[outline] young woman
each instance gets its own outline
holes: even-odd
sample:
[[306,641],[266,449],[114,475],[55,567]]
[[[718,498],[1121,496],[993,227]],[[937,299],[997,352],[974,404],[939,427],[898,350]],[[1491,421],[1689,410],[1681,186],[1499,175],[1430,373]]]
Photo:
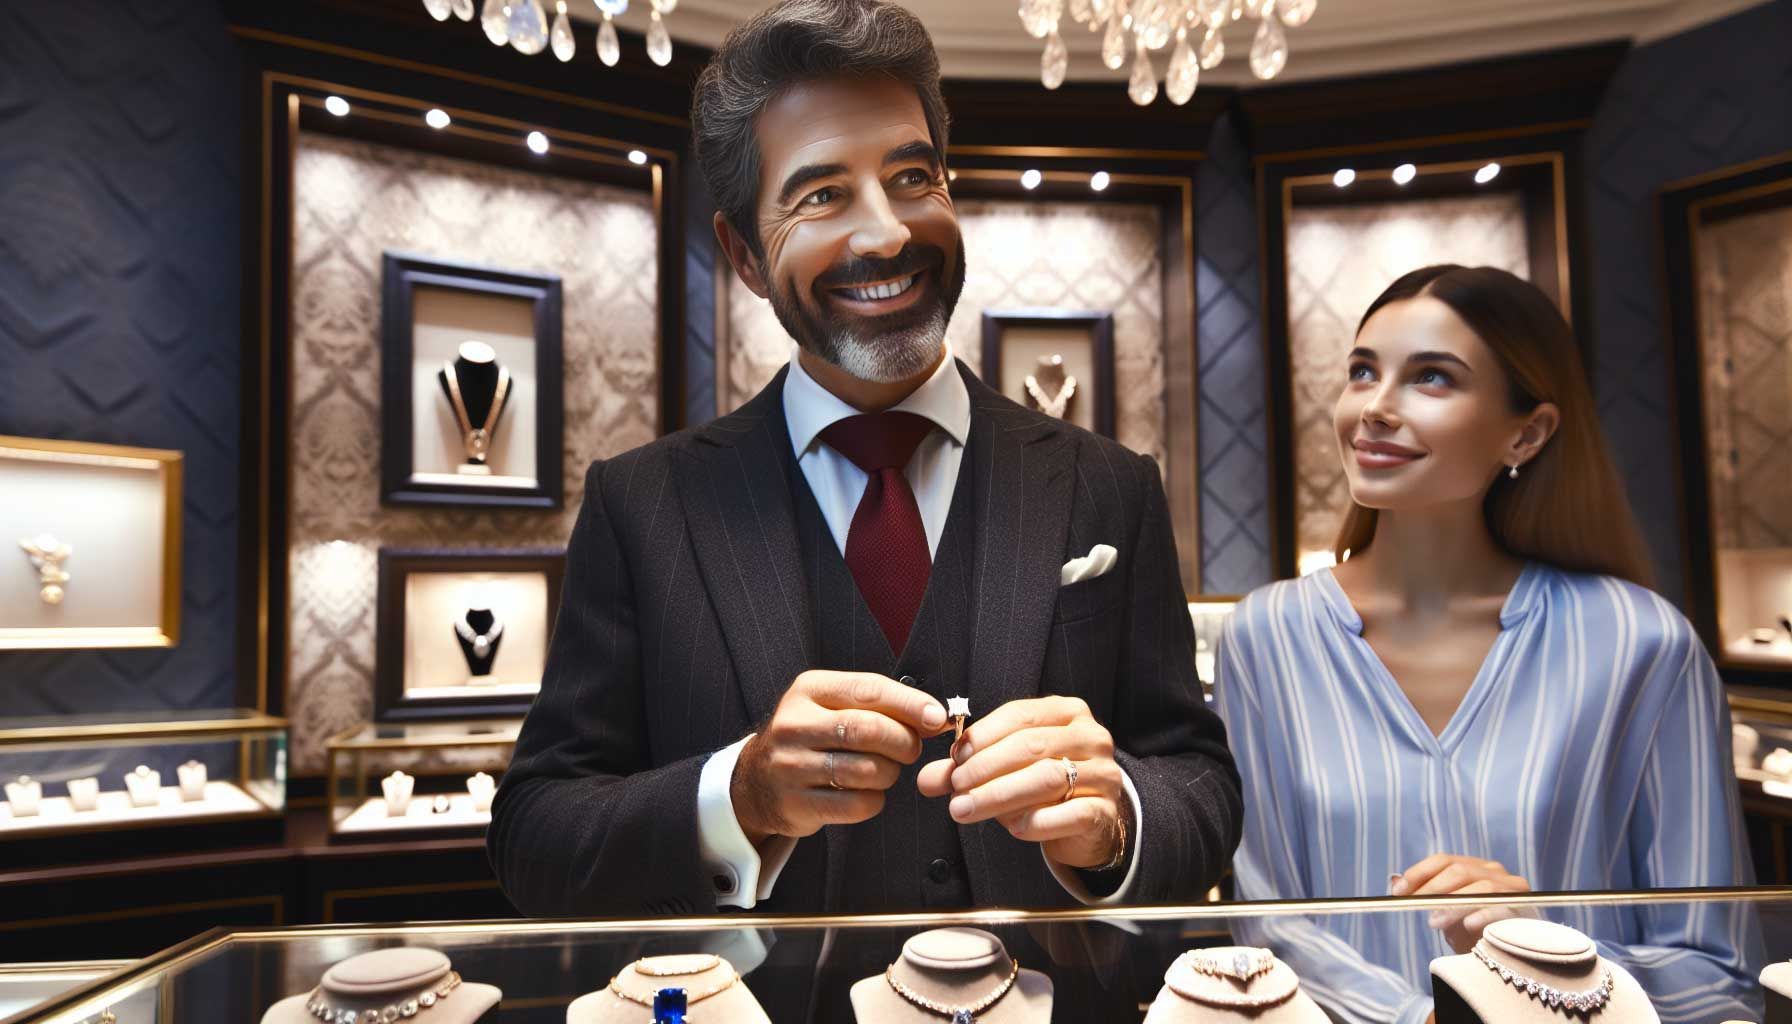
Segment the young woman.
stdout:
[[[1539,289],[1502,270],[1435,265],[1401,277],[1370,306],[1361,323],[1333,421],[1354,504],[1337,541],[1338,566],[1260,589],[1241,603],[1222,636],[1216,691],[1245,784],[1246,829],[1235,867],[1240,899],[1279,899],[1739,885],[1752,881],[1731,767],[1727,708],[1713,665],[1684,617],[1647,588],[1647,558],[1605,445],[1569,326]],[[1429,961],[1469,949],[1497,909],[1466,913],[1388,913],[1264,921],[1253,938],[1295,964],[1305,987],[1344,1021],[1420,1023],[1430,1015]],[[1760,1017],[1751,974],[1760,964],[1754,918],[1716,904],[1550,911],[1548,915],[1588,933],[1640,980],[1666,1022]]]

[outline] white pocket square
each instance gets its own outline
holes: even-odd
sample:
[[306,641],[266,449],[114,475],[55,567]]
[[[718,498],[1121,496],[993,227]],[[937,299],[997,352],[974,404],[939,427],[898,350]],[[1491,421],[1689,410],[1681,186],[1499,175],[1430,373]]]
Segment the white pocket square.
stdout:
[[1117,549],[1107,544],[1096,544],[1086,556],[1072,559],[1062,566],[1060,576],[1060,585],[1064,586],[1098,577],[1108,572],[1117,561]]

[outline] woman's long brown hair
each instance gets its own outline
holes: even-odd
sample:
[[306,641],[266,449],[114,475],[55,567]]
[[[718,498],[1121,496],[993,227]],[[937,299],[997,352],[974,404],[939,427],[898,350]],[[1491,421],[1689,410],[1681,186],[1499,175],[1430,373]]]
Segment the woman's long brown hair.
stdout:
[[[1512,409],[1521,415],[1548,401],[1560,409],[1560,424],[1554,435],[1514,480],[1501,473],[1483,503],[1485,520],[1494,540],[1510,553],[1572,571],[1607,574],[1647,586],[1652,578],[1651,564],[1601,429],[1571,329],[1549,298],[1534,285],[1501,269],[1437,265],[1409,272],[1390,285],[1366,310],[1357,332],[1381,307],[1425,295],[1445,303],[1493,352],[1509,377]],[[1377,511],[1353,503],[1333,548],[1338,558],[1367,550],[1375,535]]]

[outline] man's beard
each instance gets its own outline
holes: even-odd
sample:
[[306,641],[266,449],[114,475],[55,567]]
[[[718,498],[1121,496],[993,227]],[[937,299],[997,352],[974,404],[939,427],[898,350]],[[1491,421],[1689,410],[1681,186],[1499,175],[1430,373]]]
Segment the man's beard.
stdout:
[[[769,298],[778,320],[799,346],[860,380],[885,384],[905,380],[927,369],[937,358],[964,283],[963,247],[960,240],[950,264],[938,246],[908,245],[893,258],[855,258],[817,277],[811,304],[800,300],[794,280],[772,285]],[[896,279],[916,273],[937,276],[929,293],[907,308],[883,316],[867,317],[831,311],[825,295],[827,290]],[[930,287],[925,278],[912,287]]]

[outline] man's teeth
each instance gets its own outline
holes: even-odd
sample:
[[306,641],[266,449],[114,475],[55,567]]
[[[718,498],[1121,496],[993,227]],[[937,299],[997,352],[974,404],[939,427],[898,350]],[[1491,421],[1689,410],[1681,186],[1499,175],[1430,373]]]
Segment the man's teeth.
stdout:
[[845,289],[845,294],[858,301],[871,301],[891,298],[901,295],[911,288],[918,280],[921,275],[917,274],[903,280],[864,288]]

